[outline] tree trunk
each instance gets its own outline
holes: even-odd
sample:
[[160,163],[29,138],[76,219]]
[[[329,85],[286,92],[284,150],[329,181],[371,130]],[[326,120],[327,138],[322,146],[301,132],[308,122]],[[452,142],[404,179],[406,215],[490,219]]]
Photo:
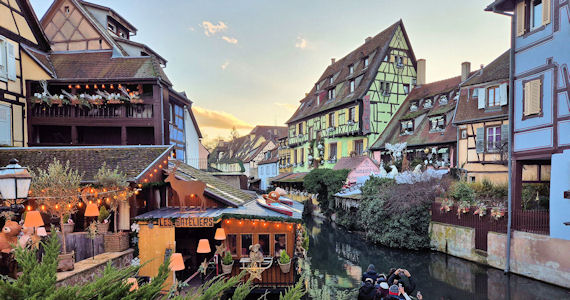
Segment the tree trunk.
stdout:
[[64,228],[64,221],[63,223],[64,218],[63,213],[60,217],[60,228],[62,236],[63,254],[66,254],[66,238]]

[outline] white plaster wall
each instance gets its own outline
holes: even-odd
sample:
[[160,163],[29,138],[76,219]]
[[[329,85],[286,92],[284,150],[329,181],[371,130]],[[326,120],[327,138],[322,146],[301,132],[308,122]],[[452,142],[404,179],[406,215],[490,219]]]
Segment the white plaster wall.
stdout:
[[184,112],[184,121],[185,127],[184,129],[186,137],[186,159],[185,163],[195,168],[199,169],[200,167],[199,158],[200,160],[200,142],[197,130],[194,125],[190,116],[189,111],[185,109]]

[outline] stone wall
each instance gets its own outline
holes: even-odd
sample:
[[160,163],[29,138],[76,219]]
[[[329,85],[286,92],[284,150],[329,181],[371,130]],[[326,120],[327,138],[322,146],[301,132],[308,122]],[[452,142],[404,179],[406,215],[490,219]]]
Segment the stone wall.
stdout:
[[472,228],[435,222],[431,222],[429,230],[430,238],[430,245],[431,249],[458,257],[477,262],[482,262],[483,258],[475,252],[475,230]]
[[130,265],[133,255],[134,249],[129,249],[122,252],[109,252],[97,255],[93,258],[86,259],[75,263],[74,270],[65,272],[57,272],[57,281],[56,286],[70,286],[80,284],[84,284],[91,281],[102,273],[108,262],[111,261],[113,266],[118,268],[122,268]]
[[[534,278],[557,285],[570,288],[570,241],[560,239],[552,238],[548,236],[517,231],[514,231],[511,241],[511,271],[514,273]],[[504,269],[506,258],[506,235],[499,233],[489,232],[488,237],[488,253],[487,262],[489,265],[497,268]]]

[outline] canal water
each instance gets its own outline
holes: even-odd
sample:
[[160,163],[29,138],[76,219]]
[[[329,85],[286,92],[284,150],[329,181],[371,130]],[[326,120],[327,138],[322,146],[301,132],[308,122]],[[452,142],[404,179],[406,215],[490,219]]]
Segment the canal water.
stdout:
[[566,299],[570,299],[570,291],[562,288],[517,275],[504,275],[502,271],[436,252],[426,251],[407,251],[376,246],[367,242],[355,234],[317,219],[311,219],[306,223],[310,238],[310,245],[308,253],[308,262],[309,292],[313,299],[356,299],[361,276],[369,264],[374,264],[378,272],[385,273],[392,267],[408,269],[417,282],[416,291],[421,291],[425,299]]

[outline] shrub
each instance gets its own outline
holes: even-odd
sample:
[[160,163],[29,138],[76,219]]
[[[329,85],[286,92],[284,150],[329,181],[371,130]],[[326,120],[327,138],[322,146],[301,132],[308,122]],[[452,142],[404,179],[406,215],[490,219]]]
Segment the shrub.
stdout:
[[340,191],[345,182],[349,172],[349,170],[315,169],[305,176],[303,184],[305,188],[309,193],[318,194],[317,198],[319,203],[319,207],[325,216],[330,217],[334,210],[334,194]]
[[233,263],[233,259],[231,254],[230,251],[226,251],[222,259],[223,264],[225,265],[229,265]]
[[288,264],[290,262],[290,258],[286,252],[282,250],[280,254],[279,261],[280,264]]
[[366,236],[370,241],[391,247],[413,249],[427,248],[429,244],[428,228],[429,228],[431,205],[435,198],[437,187],[436,181],[416,183],[412,185],[406,184],[397,184],[391,179],[371,177],[362,188],[362,199],[358,213],[360,227],[366,232]]
[[106,219],[108,218],[110,214],[109,212],[104,205],[102,205],[99,211],[98,221],[101,223]]
[[525,183],[522,187],[522,191],[521,195],[522,201],[522,207],[524,210],[543,209],[549,209],[549,194],[550,196],[549,185],[546,183]]
[[459,181],[457,182],[451,186],[450,192],[450,196],[455,200],[459,202],[473,203],[474,202],[475,194],[473,190],[468,183],[467,183],[463,181]]
[[338,211],[337,210],[335,223],[344,227],[349,230],[356,230],[358,225],[357,218],[354,217],[355,213],[350,211],[346,211],[342,209]]

